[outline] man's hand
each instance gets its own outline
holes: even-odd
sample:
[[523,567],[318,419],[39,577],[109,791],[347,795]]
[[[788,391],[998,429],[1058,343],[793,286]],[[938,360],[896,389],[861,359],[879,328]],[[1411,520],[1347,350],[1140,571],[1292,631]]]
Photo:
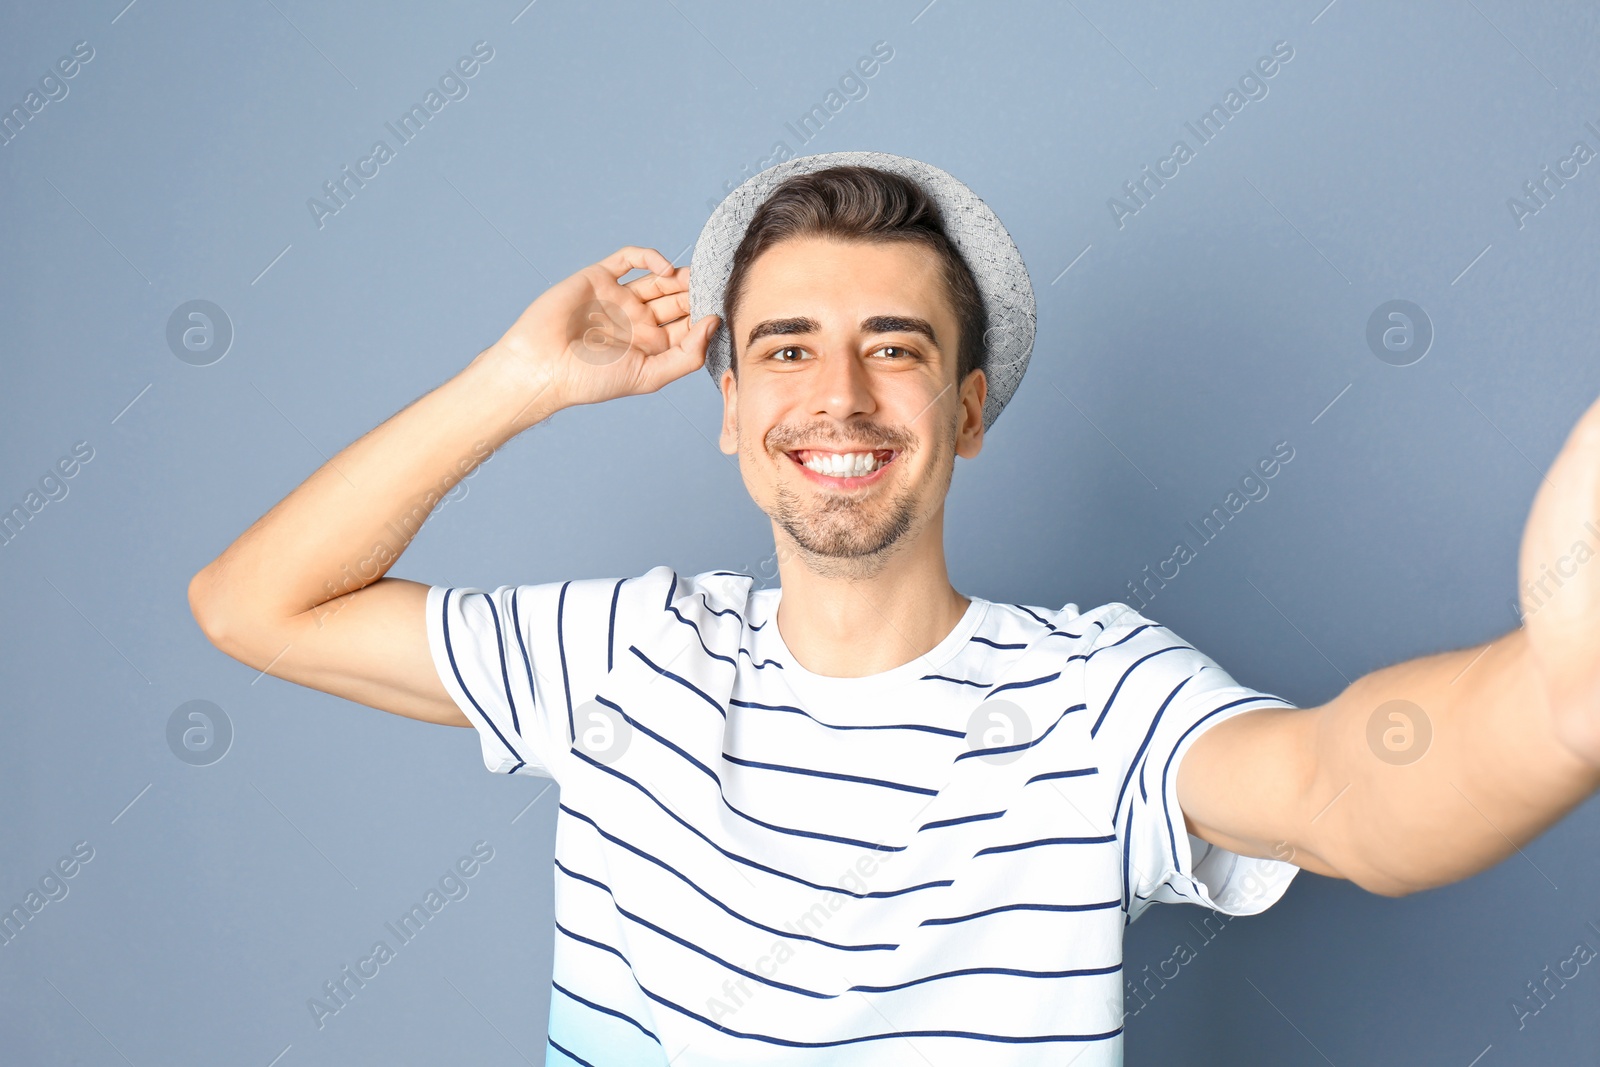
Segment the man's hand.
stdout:
[[[654,391],[704,365],[707,342],[721,319],[711,314],[689,327],[688,268],[674,268],[657,249],[625,246],[606,258],[580,270],[541,294],[494,345],[530,386],[529,406],[548,390],[540,408],[586,404]],[[654,272],[623,285],[618,279],[635,267]]]
[[1551,467],[1533,503],[1520,547],[1519,584],[1524,630],[1545,689],[1558,737],[1581,759],[1600,768],[1600,565],[1591,561],[1600,549],[1600,403],[1598,399],[1577,423]]

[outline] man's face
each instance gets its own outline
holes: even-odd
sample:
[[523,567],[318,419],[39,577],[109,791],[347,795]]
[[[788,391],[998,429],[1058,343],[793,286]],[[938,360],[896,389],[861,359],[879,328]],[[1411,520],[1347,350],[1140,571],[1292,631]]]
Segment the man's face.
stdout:
[[865,242],[806,237],[781,242],[760,255],[748,271],[733,342],[740,376],[726,370],[721,381],[725,402],[720,448],[738,457],[750,495],[818,570],[859,576],[876,572],[887,558],[940,518],[956,455],[972,458],[981,449],[985,379],[981,370],[957,387],[958,327],[936,255],[920,245],[904,242]]

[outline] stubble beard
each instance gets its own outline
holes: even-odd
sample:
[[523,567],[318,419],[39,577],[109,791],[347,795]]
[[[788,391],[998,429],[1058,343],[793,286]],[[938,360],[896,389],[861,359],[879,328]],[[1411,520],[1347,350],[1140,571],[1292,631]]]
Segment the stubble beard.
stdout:
[[[787,484],[777,484],[771,505],[763,510],[790,539],[809,570],[821,577],[857,580],[876,576],[919,528],[917,486],[903,483],[889,500],[882,500],[882,487],[850,494],[810,489],[797,492]],[[941,500],[949,487],[952,475],[953,432],[942,433],[934,440],[928,477],[938,478],[943,484],[931,488]],[[912,445],[899,453],[890,469],[915,456],[921,450]],[[781,449],[776,454],[780,463],[793,462]]]

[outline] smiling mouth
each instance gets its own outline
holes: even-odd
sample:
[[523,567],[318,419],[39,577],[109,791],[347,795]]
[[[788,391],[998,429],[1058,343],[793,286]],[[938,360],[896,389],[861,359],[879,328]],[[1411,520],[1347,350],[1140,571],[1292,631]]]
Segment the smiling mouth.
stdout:
[[899,451],[892,449],[879,449],[844,452],[810,449],[800,449],[786,453],[812,481],[827,485],[848,488],[867,485],[879,479],[883,471],[898,457]]

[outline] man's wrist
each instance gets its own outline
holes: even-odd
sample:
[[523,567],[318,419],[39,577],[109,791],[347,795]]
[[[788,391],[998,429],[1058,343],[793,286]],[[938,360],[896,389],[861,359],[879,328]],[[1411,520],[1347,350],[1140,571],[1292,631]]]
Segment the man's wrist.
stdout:
[[553,377],[536,369],[534,363],[525,356],[504,347],[498,342],[476,356],[463,373],[477,380],[487,395],[493,398],[489,417],[504,434],[504,439],[509,439],[568,406],[562,397]]

